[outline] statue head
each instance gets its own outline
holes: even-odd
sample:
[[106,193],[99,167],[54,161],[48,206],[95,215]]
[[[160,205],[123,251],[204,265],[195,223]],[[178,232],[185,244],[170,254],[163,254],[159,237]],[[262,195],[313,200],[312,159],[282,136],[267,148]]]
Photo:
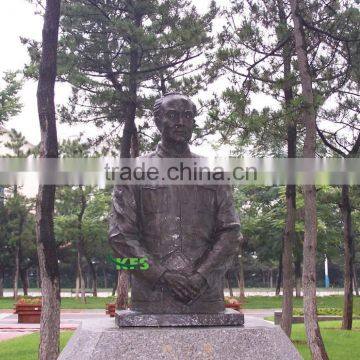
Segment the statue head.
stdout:
[[156,125],[162,135],[162,139],[167,142],[180,144],[189,142],[191,138],[196,116],[196,107],[189,97],[176,92],[168,93],[159,99],[156,100],[154,107],[154,117]]

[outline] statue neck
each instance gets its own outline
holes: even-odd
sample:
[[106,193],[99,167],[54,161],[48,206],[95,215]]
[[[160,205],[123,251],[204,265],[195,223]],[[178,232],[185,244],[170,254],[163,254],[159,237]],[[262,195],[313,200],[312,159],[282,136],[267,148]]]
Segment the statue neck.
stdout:
[[167,157],[186,157],[189,155],[190,151],[189,144],[185,142],[186,143],[176,143],[167,141],[163,138],[160,144],[159,144],[163,152],[166,156]]

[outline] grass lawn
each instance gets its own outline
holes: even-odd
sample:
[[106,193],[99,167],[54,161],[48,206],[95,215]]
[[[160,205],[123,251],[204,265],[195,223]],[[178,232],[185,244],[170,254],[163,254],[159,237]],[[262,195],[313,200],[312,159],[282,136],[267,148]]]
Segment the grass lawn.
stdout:
[[[38,360],[38,354],[39,340],[40,336],[38,332],[33,334],[18,337],[13,339],[0,342],[0,360]],[[63,349],[73,333],[72,331],[65,331],[61,332],[60,345],[61,350]]]
[[[329,358],[333,360],[354,359],[359,358],[360,350],[360,321],[353,321],[353,330],[349,331],[345,330],[341,330],[341,321],[321,322],[320,323],[321,332]],[[305,329],[304,324],[294,324],[292,328],[292,340],[293,342],[304,359],[311,359],[310,353],[306,341]]]
[[[282,297],[280,296],[267,297],[259,296],[253,296],[245,298],[244,309],[262,309],[281,308],[282,304]],[[337,295],[333,295],[331,296],[317,297],[317,302],[318,308],[334,308],[343,309],[343,296]],[[354,314],[360,314],[360,297],[354,296],[353,300],[354,302]],[[303,308],[303,302],[302,298],[294,298],[294,308]]]
[[85,304],[80,300],[78,300],[74,298],[62,298],[61,303],[61,308],[64,309],[105,309],[105,304],[110,302],[114,302],[114,297],[102,298],[86,297],[86,304]]
[[[62,298],[62,303],[61,305],[62,309],[104,309],[106,303],[114,301],[112,297],[106,298],[95,298],[88,296],[86,305],[79,300],[73,298]],[[247,309],[262,309],[281,308],[282,300],[282,296],[250,296],[245,299],[244,308]],[[318,308],[331,308],[342,309],[343,305],[343,296],[333,295],[334,296],[318,297],[317,300]],[[0,298],[0,309],[12,309],[14,301],[12,298],[6,297],[8,298]],[[354,297],[354,315],[360,315],[360,297]],[[303,303],[302,298],[294,298],[294,308],[303,308]]]

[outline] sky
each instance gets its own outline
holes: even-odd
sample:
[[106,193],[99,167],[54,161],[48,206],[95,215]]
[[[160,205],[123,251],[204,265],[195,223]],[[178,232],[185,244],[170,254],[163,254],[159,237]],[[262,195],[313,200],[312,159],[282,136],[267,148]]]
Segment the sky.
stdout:
[[[22,68],[28,59],[26,48],[21,45],[19,37],[26,36],[37,39],[41,36],[41,20],[33,15],[32,5],[22,0],[12,0],[10,1],[1,1],[0,10],[0,47],[1,51],[0,62],[0,73],[10,70],[14,71]],[[39,127],[36,121],[36,103],[35,99],[36,85],[34,82],[27,82],[24,87],[20,95],[24,102],[24,107],[22,113],[7,124],[7,128],[13,127],[22,131],[27,138],[32,142],[37,142],[39,138]]]
[[[43,23],[42,18],[34,13],[35,7],[26,0],[1,0],[0,5],[0,49],[2,49],[0,59],[0,74],[9,70],[13,71],[22,69],[29,60],[26,47],[20,43],[20,37],[24,37],[40,41]],[[37,114],[36,96],[37,82],[30,80],[26,80],[20,95],[23,105],[22,113],[13,118],[6,126],[8,129],[13,128],[21,131],[30,143],[37,144],[40,140],[40,131]],[[56,96],[55,100],[57,104],[65,104],[70,93],[69,88],[63,84],[56,84]],[[60,139],[78,135],[79,130],[72,129],[66,126],[58,125],[58,134]]]

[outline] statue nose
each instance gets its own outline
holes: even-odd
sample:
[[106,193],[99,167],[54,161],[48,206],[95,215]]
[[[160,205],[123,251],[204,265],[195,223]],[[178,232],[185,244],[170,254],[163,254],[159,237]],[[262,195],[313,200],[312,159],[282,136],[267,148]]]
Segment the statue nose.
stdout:
[[182,116],[180,116],[178,120],[178,124],[180,125],[184,125],[185,121],[185,118]]

